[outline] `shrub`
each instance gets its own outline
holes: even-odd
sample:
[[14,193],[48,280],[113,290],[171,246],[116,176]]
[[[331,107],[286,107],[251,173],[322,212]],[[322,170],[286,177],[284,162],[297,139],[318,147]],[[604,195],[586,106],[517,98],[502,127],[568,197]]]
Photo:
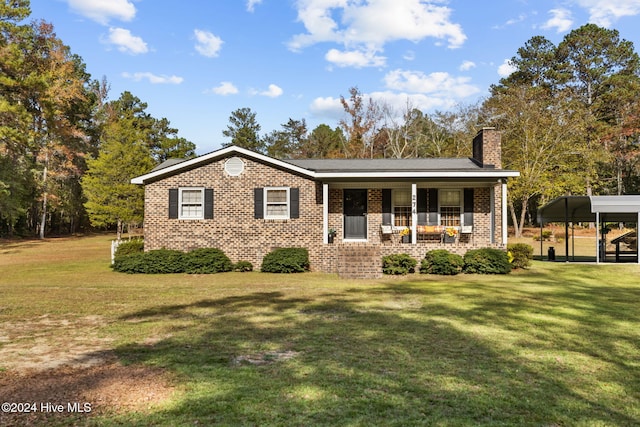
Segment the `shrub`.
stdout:
[[127,273],[159,274],[180,273],[185,271],[185,253],[177,250],[171,250],[162,249],[141,253],[134,253],[129,255],[117,257],[114,261],[112,267],[115,271]]
[[417,264],[417,261],[410,256],[411,255],[404,253],[399,254],[394,254],[382,257],[382,268],[384,274],[403,275],[414,272]]
[[508,244],[507,249],[513,257],[512,266],[514,268],[525,268],[529,266],[531,261],[533,258],[533,247],[527,244],[523,243],[511,243],[513,244]]
[[141,253],[144,249],[144,239],[131,239],[127,241],[122,241],[118,246],[114,254],[114,258],[125,256],[136,253]]
[[187,253],[184,258],[184,272],[191,274],[208,274],[231,271],[234,268],[232,262],[222,250],[215,248],[199,248]]
[[308,271],[309,269],[309,257],[307,249],[303,248],[278,248],[266,255],[263,259],[261,270],[262,272],[281,273],[294,273]]
[[501,250],[492,248],[484,248],[480,249],[470,250],[463,256],[464,264],[463,271],[466,273],[491,274],[508,274],[511,270],[511,265],[509,262],[507,253]]
[[248,272],[253,271],[253,265],[248,261],[244,261],[242,260],[233,265],[233,271],[242,272]]
[[457,275],[462,271],[463,265],[463,258],[459,255],[451,253],[446,250],[441,249],[439,250],[434,250],[427,252],[421,263],[420,274]]

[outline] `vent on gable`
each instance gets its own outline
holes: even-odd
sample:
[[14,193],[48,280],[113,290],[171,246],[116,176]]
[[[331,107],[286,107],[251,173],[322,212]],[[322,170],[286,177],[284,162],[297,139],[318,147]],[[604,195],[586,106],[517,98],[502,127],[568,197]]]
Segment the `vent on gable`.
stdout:
[[227,174],[231,176],[238,176],[242,174],[244,170],[245,164],[243,160],[237,157],[232,157],[225,162],[224,169]]

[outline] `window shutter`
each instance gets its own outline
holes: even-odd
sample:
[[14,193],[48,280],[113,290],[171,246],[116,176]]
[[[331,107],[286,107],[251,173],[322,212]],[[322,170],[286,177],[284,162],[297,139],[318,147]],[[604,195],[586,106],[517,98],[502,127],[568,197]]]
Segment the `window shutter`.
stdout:
[[264,193],[263,188],[254,188],[254,218],[259,219],[264,218]]
[[290,218],[299,218],[299,188],[290,188]]
[[208,188],[204,190],[204,219],[213,219],[213,189],[209,188]]
[[428,193],[427,189],[419,188],[417,191],[417,214],[418,212],[417,223],[419,225],[428,225],[428,216],[427,197],[427,193]]
[[438,225],[438,190],[433,188],[428,189],[428,220],[427,218],[428,225]]
[[383,189],[382,192],[382,225],[392,225],[392,189]]
[[169,189],[169,219],[177,219],[178,217],[178,189]]
[[463,223],[465,226],[469,226],[473,225],[474,203],[474,188],[464,188],[464,206],[463,208],[464,212]]

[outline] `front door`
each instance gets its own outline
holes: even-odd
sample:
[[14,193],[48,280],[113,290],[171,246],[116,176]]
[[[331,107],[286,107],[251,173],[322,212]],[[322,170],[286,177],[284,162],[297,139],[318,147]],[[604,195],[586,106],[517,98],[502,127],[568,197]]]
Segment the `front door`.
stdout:
[[367,240],[367,189],[345,189],[343,193],[344,227],[344,239],[356,239]]

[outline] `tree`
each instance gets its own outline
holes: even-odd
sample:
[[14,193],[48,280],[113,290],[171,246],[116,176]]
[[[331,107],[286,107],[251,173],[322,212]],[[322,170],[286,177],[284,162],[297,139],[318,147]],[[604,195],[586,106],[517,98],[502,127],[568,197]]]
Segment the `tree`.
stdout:
[[98,156],[87,161],[88,169],[82,179],[82,189],[87,200],[84,204],[93,227],[108,227],[116,224],[117,238],[120,239],[125,224],[140,223],[143,217],[144,201],[144,188],[130,183],[131,178],[141,175],[152,169],[155,163],[153,159],[148,136],[152,120],[145,110],[147,105],[129,92],[124,92],[118,100],[108,103],[106,120],[103,130],[103,137]]
[[300,151],[307,141],[307,127],[305,119],[299,120],[295,120],[290,118],[287,123],[281,125],[283,130],[275,130],[264,137],[264,144],[268,155],[277,158],[295,158],[300,157]]
[[378,155],[382,155],[382,150],[374,144],[374,136],[376,132],[376,127],[379,123],[382,117],[381,107],[370,98],[365,102],[364,97],[357,87],[352,87],[349,89],[350,97],[348,101],[342,96],[340,98],[341,103],[347,115],[346,119],[341,119],[339,123],[349,139],[344,149],[345,158],[373,158]]
[[264,141],[259,138],[259,132],[261,127],[256,120],[256,114],[249,108],[240,108],[234,111],[229,118],[230,123],[222,133],[224,137],[231,138],[231,142],[222,144],[223,148],[233,145],[261,153],[265,151]]
[[300,147],[299,154],[301,158],[332,158],[343,157],[342,148],[344,146],[345,138],[341,128],[339,126],[332,130],[327,124],[320,124],[311,132],[304,145]]

